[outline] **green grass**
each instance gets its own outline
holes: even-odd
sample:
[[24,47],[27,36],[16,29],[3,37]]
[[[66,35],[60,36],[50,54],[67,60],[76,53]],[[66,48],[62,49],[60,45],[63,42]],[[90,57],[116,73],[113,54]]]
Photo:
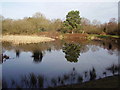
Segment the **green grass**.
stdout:
[[92,35],[97,37],[100,38],[106,38],[110,37],[115,38],[120,38],[120,36],[116,35]]

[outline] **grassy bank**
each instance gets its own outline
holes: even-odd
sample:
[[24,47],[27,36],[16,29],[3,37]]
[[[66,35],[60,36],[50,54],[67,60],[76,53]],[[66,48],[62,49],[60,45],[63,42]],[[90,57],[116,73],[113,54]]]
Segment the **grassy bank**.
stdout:
[[63,34],[59,35],[59,39],[68,39],[72,41],[75,40],[98,40],[109,39],[107,38],[111,39],[109,38],[114,39],[119,39],[120,37],[120,36],[116,35],[105,35],[91,34],[85,34],[76,33],[72,34]]
[[63,34],[57,33],[53,33],[45,32],[47,33],[42,33],[38,35],[3,35],[2,39],[1,37],[0,40],[1,41],[5,42],[3,41],[12,42],[14,44],[21,44],[34,43],[45,42],[52,41],[56,39],[70,39],[70,41],[79,40],[79,39],[82,40],[100,40],[104,38],[114,38],[118,39],[120,37],[116,35],[104,35],[90,34],[82,34],[78,33],[70,34],[69,33]]
[[91,34],[90,33],[89,38],[120,38],[120,36],[116,35],[101,35],[95,34]]
[[96,35],[96,37],[103,38],[109,38],[107,37],[116,38],[120,38],[120,36],[114,35]]
[[34,35],[28,36],[30,35],[4,35],[1,40],[4,42],[12,42],[14,44],[22,44],[35,43],[43,42],[54,41],[54,39],[47,37]]
[[119,88],[119,80],[118,76],[109,76],[111,77],[107,77],[102,79],[92,81],[86,82],[82,84],[69,85],[57,87],[55,88]]

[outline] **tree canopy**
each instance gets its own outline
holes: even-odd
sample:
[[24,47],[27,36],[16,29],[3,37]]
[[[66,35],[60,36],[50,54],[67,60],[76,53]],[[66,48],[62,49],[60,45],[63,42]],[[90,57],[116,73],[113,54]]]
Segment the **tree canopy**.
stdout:
[[84,17],[80,17],[80,12],[78,11],[71,11],[66,15],[66,19],[67,20],[63,21],[60,19],[55,19],[49,20],[51,19],[46,18],[44,14],[38,12],[36,13],[31,17],[26,17],[22,19],[17,19],[5,18],[4,16],[0,15],[0,32],[5,35],[13,34],[29,34],[27,35],[35,34],[39,35],[42,32],[48,32],[71,33],[81,33],[92,34],[100,34],[105,35],[103,34],[110,35],[120,35],[119,29],[120,27],[120,22],[117,22],[118,20],[114,18],[111,18],[109,22],[101,23],[97,20],[90,21],[90,20]]
[[72,11],[68,12],[68,14],[66,16],[66,20],[64,22],[64,26],[65,32],[71,32],[69,33],[79,32],[80,28],[81,24],[80,26],[81,22],[81,19],[79,13],[80,15],[79,11]]

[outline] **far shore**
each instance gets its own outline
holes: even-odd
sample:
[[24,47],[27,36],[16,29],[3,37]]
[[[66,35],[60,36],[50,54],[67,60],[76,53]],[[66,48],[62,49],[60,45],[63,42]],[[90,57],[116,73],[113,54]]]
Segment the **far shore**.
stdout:
[[10,42],[14,44],[25,44],[36,43],[45,42],[54,41],[55,39],[48,37],[43,36],[31,35],[32,36],[28,35],[3,35],[1,39],[0,40],[0,41],[5,42]]
[[0,36],[0,43],[1,41],[4,42],[10,42],[14,44],[27,44],[34,43],[47,42],[54,41],[56,39],[67,39],[65,38],[69,39],[73,38],[71,39],[75,39],[78,38],[76,39],[80,38],[79,39],[94,40],[100,40],[106,38],[114,38],[119,39],[119,36],[115,35],[104,35],[90,34],[91,35],[85,34],[76,33],[72,34],[58,34],[57,36],[53,34],[53,35],[44,34],[44,33],[40,35],[3,35],[2,38]]

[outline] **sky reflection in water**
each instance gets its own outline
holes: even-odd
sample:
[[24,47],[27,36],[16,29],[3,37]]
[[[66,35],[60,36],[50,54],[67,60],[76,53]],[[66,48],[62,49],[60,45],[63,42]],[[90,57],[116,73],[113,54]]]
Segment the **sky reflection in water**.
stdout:
[[[109,43],[103,42],[97,42],[77,43],[73,43],[61,41],[57,41],[55,42],[47,43],[30,45],[26,45],[16,46],[7,44],[3,44],[3,49],[4,53],[3,54],[10,56],[10,59],[6,60],[2,65],[3,75],[3,81],[8,84],[8,87],[16,87],[10,83],[12,83],[16,82],[19,86],[19,84],[23,87],[31,88],[29,86],[34,85],[32,86],[34,87],[47,87],[65,84],[69,84],[87,81],[92,77],[92,79],[96,79],[100,78],[105,77],[105,73],[108,76],[113,75],[112,71],[108,71],[107,68],[113,65],[118,65],[118,54],[117,43],[112,43],[110,46]],[[26,80],[32,83],[27,84],[28,86],[23,86],[26,85],[26,84],[22,85],[21,80],[23,80],[25,76],[26,76],[28,80]]]

